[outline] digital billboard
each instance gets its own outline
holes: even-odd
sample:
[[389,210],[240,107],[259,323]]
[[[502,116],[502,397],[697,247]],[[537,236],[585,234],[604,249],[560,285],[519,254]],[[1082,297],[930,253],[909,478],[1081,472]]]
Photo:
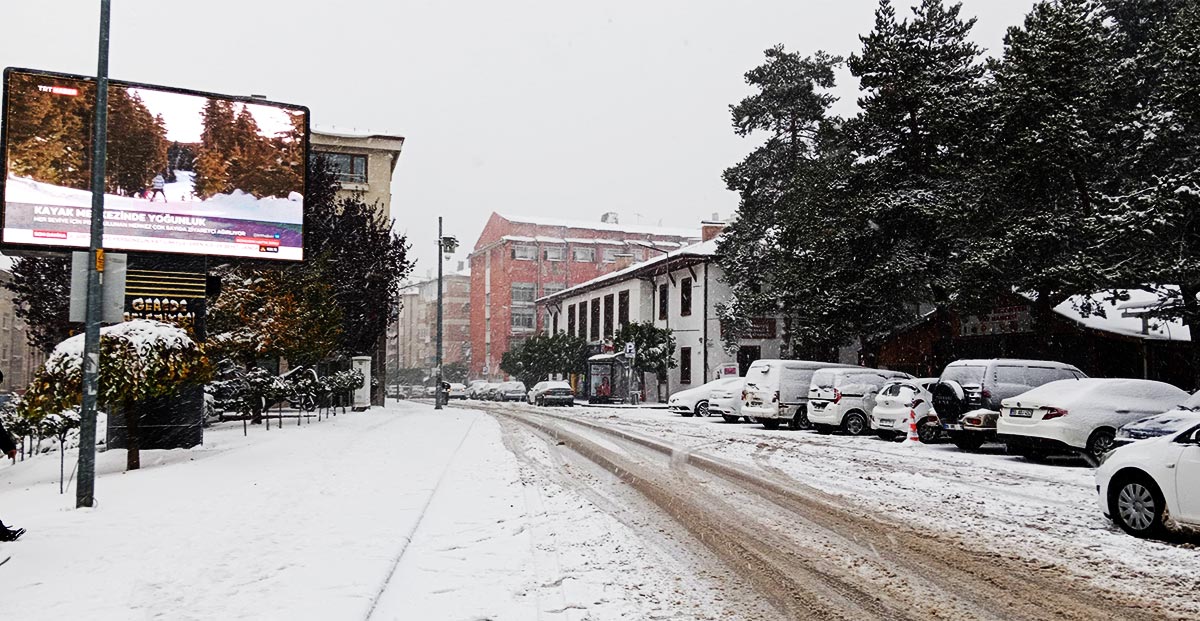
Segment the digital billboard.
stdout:
[[[112,250],[195,254],[299,261],[303,259],[304,203],[308,137],[308,111],[305,107],[149,85],[109,81],[103,247]],[[95,78],[9,68],[4,73],[2,210],[0,216],[3,244],[7,249],[88,248],[90,239],[92,154]]]

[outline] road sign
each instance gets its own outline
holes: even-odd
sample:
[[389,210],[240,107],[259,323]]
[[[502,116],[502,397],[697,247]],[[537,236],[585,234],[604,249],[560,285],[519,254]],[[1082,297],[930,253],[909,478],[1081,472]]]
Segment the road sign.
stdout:
[[636,353],[635,342],[625,342],[625,356],[628,358],[634,358]]

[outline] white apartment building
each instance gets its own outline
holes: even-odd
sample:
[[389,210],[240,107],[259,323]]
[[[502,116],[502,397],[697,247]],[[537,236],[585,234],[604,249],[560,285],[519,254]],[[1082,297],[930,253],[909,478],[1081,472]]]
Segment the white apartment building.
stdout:
[[705,222],[703,236],[706,241],[669,252],[657,251],[657,256],[542,298],[538,302],[547,312],[546,329],[551,332],[564,332],[585,337],[597,352],[622,349],[623,344],[611,342],[613,337],[625,324],[651,321],[658,327],[672,329],[676,343],[676,368],[670,370],[664,383],[649,375],[643,379],[647,400],[663,400],[676,391],[700,385],[717,377],[723,367],[736,365],[741,375],[755,359],[779,357],[782,343],[780,322],[774,318],[755,319],[752,338],[739,339],[732,350],[726,350],[716,306],[729,299],[730,291],[722,270],[715,261],[718,235],[724,223]]

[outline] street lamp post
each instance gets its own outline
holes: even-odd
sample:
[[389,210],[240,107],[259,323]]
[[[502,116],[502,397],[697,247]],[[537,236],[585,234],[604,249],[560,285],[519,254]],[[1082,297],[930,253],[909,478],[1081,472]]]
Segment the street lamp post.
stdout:
[[454,252],[458,244],[457,239],[451,236],[443,236],[443,218],[439,215],[438,222],[438,259],[437,306],[436,369],[435,409],[440,410],[448,399],[448,392],[444,389],[443,380],[443,270],[444,256]]

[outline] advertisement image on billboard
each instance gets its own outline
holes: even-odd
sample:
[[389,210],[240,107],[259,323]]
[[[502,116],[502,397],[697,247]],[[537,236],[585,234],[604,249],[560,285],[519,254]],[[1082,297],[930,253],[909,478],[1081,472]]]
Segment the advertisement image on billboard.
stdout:
[[[304,107],[155,86],[109,81],[103,247],[112,250],[174,253],[302,261],[308,112]],[[2,241],[5,247],[77,249],[89,246],[92,195],[91,172],[95,79],[10,68],[4,72]]]

